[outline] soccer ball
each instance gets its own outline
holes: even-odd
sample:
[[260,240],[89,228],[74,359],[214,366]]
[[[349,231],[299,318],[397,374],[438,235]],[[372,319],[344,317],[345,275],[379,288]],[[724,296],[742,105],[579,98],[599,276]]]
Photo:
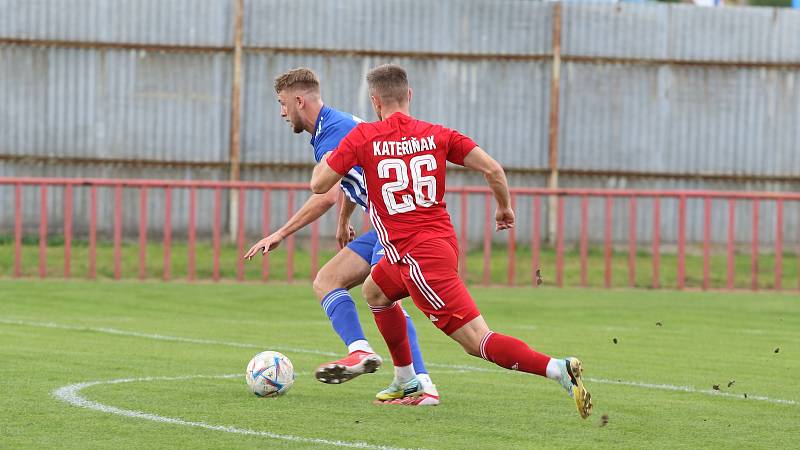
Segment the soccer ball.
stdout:
[[276,397],[284,394],[292,387],[295,377],[293,366],[290,360],[284,355],[278,352],[270,351],[264,351],[254,356],[248,364],[245,373],[246,381],[250,389],[256,396],[263,397]]

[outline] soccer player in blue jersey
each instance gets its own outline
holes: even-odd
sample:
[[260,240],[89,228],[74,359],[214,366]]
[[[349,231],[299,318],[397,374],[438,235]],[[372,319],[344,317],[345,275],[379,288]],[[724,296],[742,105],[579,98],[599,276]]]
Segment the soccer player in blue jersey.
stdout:
[[[363,283],[372,268],[383,257],[383,249],[374,229],[354,239],[355,233],[349,221],[353,211],[359,206],[366,211],[366,186],[360,167],[354,167],[341,180],[340,187],[346,198],[338,221],[336,237],[341,249],[319,272],[312,285],[334,329],[347,347],[348,354],[345,358],[321,365],[314,374],[320,382],[335,384],[347,381],[361,374],[375,372],[383,361],[373,350],[366,339],[360,323],[355,304],[348,290]],[[290,70],[276,78],[274,87],[280,104],[281,115],[298,135],[304,131],[312,135],[311,143],[317,163],[337,147],[339,143],[361,120],[354,116],[331,108],[323,103],[318,79],[311,69],[300,68]],[[335,187],[326,193],[312,195],[300,209],[280,228],[251,247],[244,257],[249,260],[258,252],[266,253],[277,248],[282,240],[316,220],[338,202],[339,190]],[[425,368],[413,323],[405,311],[414,367],[420,385],[416,391],[399,393],[399,397],[387,402],[409,405],[434,405],[439,403],[438,393]]]

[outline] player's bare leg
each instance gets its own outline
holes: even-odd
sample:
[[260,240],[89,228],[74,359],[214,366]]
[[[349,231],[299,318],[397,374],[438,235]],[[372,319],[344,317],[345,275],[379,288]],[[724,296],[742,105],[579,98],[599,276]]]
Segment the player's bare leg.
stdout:
[[328,293],[332,290],[338,288],[350,289],[363,283],[370,273],[371,266],[361,257],[349,248],[346,247],[342,249],[321,268],[313,282],[313,288],[317,296],[320,300]]
[[586,418],[592,413],[592,406],[591,395],[586,388],[582,379],[582,364],[577,358],[571,357],[563,359],[556,359],[537,352],[518,339],[491,331],[482,316],[479,316],[449,335],[460,344],[471,355],[485,359],[507,369],[523,371],[540,375],[558,381],[567,392],[575,401],[577,409],[582,418]]
[[399,303],[391,301],[371,278],[367,277],[362,288],[363,294],[375,316],[376,323],[390,350],[395,368],[395,376],[390,386],[376,394],[376,403],[415,406],[434,406],[440,403],[438,391],[426,373],[422,374],[415,373],[405,324],[406,320]]
[[[347,290],[362,283],[369,274],[370,266],[363,258],[348,248],[344,248],[319,270],[313,284],[314,290],[337,331],[348,346],[348,356],[339,360],[323,364],[315,371],[316,380],[330,384],[339,384],[350,380],[362,374],[375,372],[382,365],[382,360],[372,349],[360,329],[354,331],[348,328],[348,324],[359,324],[354,304]],[[342,325],[336,323],[338,318]]]

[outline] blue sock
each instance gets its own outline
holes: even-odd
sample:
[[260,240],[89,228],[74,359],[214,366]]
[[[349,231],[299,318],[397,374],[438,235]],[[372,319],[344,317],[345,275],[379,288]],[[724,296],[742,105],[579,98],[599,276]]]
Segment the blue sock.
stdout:
[[415,373],[418,375],[423,374],[427,374],[428,372],[425,366],[421,351],[419,345],[416,331],[411,318],[404,308],[403,312],[406,317],[407,325],[407,332],[411,349]]
[[361,326],[355,304],[347,289],[340,288],[329,292],[323,299],[321,304],[331,322],[334,329],[346,345],[358,340],[366,340],[363,330]]

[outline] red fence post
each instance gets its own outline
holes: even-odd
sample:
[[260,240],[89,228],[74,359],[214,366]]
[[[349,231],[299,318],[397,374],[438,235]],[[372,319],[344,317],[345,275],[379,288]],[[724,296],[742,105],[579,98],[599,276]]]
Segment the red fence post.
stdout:
[[636,281],[636,255],[637,245],[636,241],[637,213],[637,205],[635,196],[629,199],[629,246],[628,269],[629,287],[635,287]]
[[580,240],[580,282],[582,287],[588,287],[588,282],[587,276],[588,272],[588,197],[584,194],[581,198]]
[[611,267],[612,249],[612,225],[613,201],[611,196],[607,194],[605,204],[605,241],[604,262],[605,266],[604,271],[604,285],[607,289],[611,287],[612,277]]
[[147,234],[147,195],[148,197],[147,187],[141,186],[139,192],[139,240],[139,267],[138,276],[140,280],[146,279],[146,256]]
[[467,193],[463,190],[460,196],[460,226],[461,236],[460,243],[461,249],[459,261],[459,268],[460,276],[463,281],[466,281],[467,277],[467,266],[468,239],[467,210],[468,206],[467,199]]
[[40,278],[45,278],[47,269],[47,190],[47,186],[43,184],[40,187],[40,218],[39,241],[39,274]]
[[775,290],[782,290],[783,250],[783,200],[779,199],[776,203],[776,227],[775,250]]
[[89,235],[89,265],[88,276],[91,280],[96,278],[96,236],[97,214],[97,194],[96,185],[92,185],[90,189],[90,212]]
[[15,212],[14,227],[14,234],[15,238],[14,249],[14,276],[19,278],[22,274],[21,263],[22,224],[22,220],[21,191],[22,185],[18,183],[15,186],[15,204],[14,208]]
[[677,285],[678,289],[683,289],[685,286],[685,256],[686,234],[686,197],[682,194],[679,198],[679,210],[678,249],[678,264]]
[[245,191],[243,188],[239,188],[238,193],[238,206],[237,215],[238,219],[237,221],[238,225],[237,232],[237,253],[236,257],[237,265],[237,281],[244,281],[244,258],[243,260],[245,241],[245,204],[246,200]]
[[557,234],[556,239],[556,281],[558,287],[563,287],[564,259],[564,232],[565,234],[564,225],[564,197],[559,195],[557,203],[557,226],[556,230]]
[[704,200],[704,227],[703,250],[703,289],[706,290],[710,288],[710,250],[711,228],[711,200],[707,196]]
[[[269,236],[270,224],[271,192],[271,188],[265,188],[263,191],[263,200],[262,211],[263,215],[262,222],[262,231],[263,237]],[[269,278],[269,253],[263,254],[262,263],[262,280],[266,282]]]
[[187,272],[188,272],[187,276],[190,281],[195,279],[195,250],[196,228],[196,187],[190,188],[188,227],[188,240],[187,251],[188,255]]
[[536,195],[534,198],[534,202],[532,222],[532,250],[531,273],[532,284],[534,287],[538,287],[536,273],[540,267],[540,232],[541,200],[540,196]]
[[122,185],[116,185],[114,191],[114,229],[113,233],[114,247],[113,255],[114,261],[114,279],[120,279],[121,275],[121,230],[122,226],[121,209]]
[[658,289],[660,286],[660,197],[653,197],[653,233],[652,252],[653,264],[652,268],[653,272],[652,277],[652,285],[654,289]]
[[757,199],[753,201],[753,214],[752,237],[751,269],[751,290],[758,290],[758,270],[759,264],[758,259],[759,245],[758,241],[759,237],[758,231],[759,221],[759,202]]
[[726,282],[727,289],[734,289],[734,284],[735,271],[734,264],[734,253],[735,213],[735,199],[729,199],[728,206],[728,229],[727,252],[727,284]]
[[[508,268],[507,283],[509,286],[513,286],[515,282],[515,270],[516,272],[515,261],[516,257],[515,253],[516,241],[515,243],[516,231],[515,227],[509,230],[508,260]],[[513,211],[516,211],[516,194],[511,194],[511,207]]]
[[72,185],[65,185],[64,212],[64,278],[70,278],[71,274],[71,251],[72,229],[73,199],[73,189]]
[[217,187],[214,192],[214,217],[212,235],[213,257],[213,269],[212,278],[214,282],[219,281],[220,277],[220,246],[221,210],[221,188]]
[[168,281],[171,277],[171,226],[172,192],[170,187],[166,187],[164,191],[165,197],[164,225],[163,246],[163,280]]
[[[287,238],[287,282],[291,283],[294,279],[294,264],[295,242],[294,233]],[[288,192],[287,207],[287,220],[291,218],[294,214],[295,190],[289,188]]]
[[485,211],[484,224],[483,260],[483,276],[482,281],[484,285],[488,285],[490,281],[490,269],[491,247],[491,229],[490,224],[492,223],[491,216],[490,197],[489,193],[484,195],[485,204],[484,213]]

